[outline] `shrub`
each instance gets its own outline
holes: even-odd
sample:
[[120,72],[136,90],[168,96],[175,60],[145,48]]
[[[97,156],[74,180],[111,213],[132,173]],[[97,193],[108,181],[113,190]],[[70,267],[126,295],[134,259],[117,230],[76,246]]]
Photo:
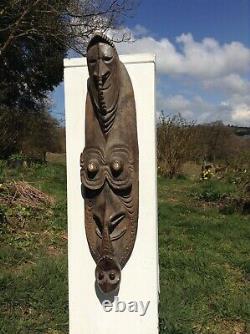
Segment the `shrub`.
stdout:
[[190,147],[192,140],[192,129],[194,126],[194,122],[189,122],[183,118],[180,114],[172,116],[165,116],[162,111],[162,115],[159,121],[157,128],[157,145],[158,169],[161,175],[167,176],[171,178],[180,174],[183,163],[187,161],[190,155]]

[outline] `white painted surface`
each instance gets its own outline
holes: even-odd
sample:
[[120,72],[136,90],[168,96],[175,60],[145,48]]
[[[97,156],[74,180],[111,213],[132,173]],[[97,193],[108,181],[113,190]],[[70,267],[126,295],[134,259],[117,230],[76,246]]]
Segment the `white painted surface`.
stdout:
[[67,152],[67,186],[68,208],[68,234],[69,288],[70,334],[129,334],[158,334],[158,275],[157,212],[156,179],[156,150],[155,127],[155,56],[147,54],[135,55],[120,56],[121,61],[125,64],[131,78],[135,95],[137,115],[137,126],[139,146],[139,191],[140,197],[138,231],[134,250],[122,273],[121,285],[118,297],[122,301],[126,302],[135,301],[150,302],[146,315],[141,317],[139,312],[104,312],[95,290],[94,283],[94,278],[95,263],[90,254],[84,230],[84,202],[81,196],[80,185],[80,169],[79,164],[80,154],[84,147],[84,141],[85,101],[86,97],[88,72],[85,59],[65,59],[65,73],[64,77],[65,85],[66,134]]

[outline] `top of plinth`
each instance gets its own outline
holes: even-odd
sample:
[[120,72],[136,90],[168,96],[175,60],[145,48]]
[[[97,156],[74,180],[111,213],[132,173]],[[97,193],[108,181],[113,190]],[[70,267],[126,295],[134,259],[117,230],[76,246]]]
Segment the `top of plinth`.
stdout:
[[[151,62],[155,63],[155,56],[154,54],[144,53],[142,54],[133,54],[119,55],[119,59],[125,64],[148,63],[152,63]],[[83,58],[65,58],[64,61],[64,67],[82,67],[87,66],[87,61],[85,57],[81,57]]]

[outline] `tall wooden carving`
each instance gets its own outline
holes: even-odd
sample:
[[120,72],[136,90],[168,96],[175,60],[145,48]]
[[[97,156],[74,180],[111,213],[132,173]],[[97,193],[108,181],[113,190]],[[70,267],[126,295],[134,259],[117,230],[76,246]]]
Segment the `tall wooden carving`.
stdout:
[[134,246],[137,232],[139,199],[138,168],[138,150],[135,103],[133,89],[129,76],[125,67],[120,61],[116,50],[112,42],[105,35],[97,34],[91,40],[87,49],[87,59],[89,74],[85,114],[85,147],[80,157],[82,190],[85,201],[85,229],[90,251],[96,263],[95,275],[97,284],[103,293],[108,293],[119,289],[121,278],[121,269],[126,265]]

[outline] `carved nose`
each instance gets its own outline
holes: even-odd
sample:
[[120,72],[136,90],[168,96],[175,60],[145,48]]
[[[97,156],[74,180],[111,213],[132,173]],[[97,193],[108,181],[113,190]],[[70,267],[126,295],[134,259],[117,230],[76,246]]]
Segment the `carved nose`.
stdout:
[[102,191],[96,200],[96,205],[93,213],[93,217],[99,227],[100,226],[102,225],[102,230],[104,226],[117,226],[121,220],[125,217],[125,213],[119,198],[116,194],[115,195],[106,182],[105,185]]
[[110,74],[110,70],[109,69],[105,64],[103,61],[99,60],[97,63],[93,74],[96,85],[97,84],[99,83],[100,85],[101,83],[102,87],[108,78]]
[[101,251],[102,255],[107,254],[111,255],[113,252],[112,238],[111,235],[119,224],[124,220],[125,214],[124,210],[121,205],[120,200],[112,191],[107,183],[106,183],[103,190],[99,195],[96,201],[96,205],[93,214],[93,218],[96,225],[96,232],[98,236],[102,239]]

